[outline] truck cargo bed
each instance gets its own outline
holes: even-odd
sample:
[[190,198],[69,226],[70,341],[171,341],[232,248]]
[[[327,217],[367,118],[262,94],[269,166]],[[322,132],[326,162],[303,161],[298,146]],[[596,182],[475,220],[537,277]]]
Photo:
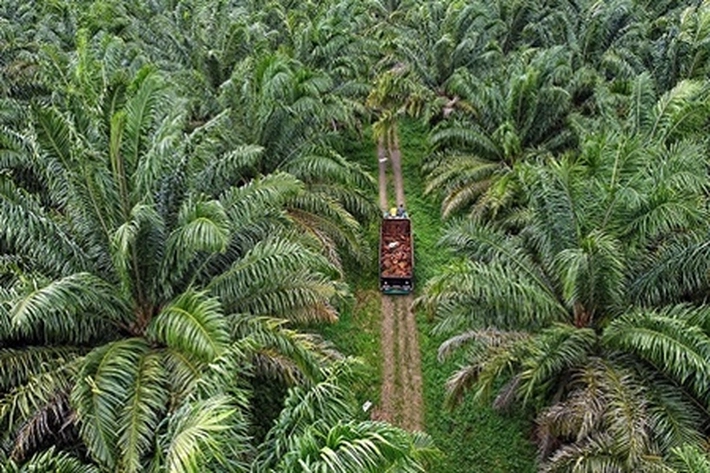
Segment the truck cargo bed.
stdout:
[[413,275],[414,269],[412,236],[411,231],[411,221],[407,218],[386,218],[382,220],[380,235],[380,288],[382,292],[389,294],[409,294],[413,289]]

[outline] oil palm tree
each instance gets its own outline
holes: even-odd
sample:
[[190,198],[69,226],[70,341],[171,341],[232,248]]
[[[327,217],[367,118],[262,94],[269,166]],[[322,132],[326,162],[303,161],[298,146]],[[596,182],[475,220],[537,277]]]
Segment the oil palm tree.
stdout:
[[[121,36],[128,42],[137,45],[150,62],[168,73],[180,91],[180,95],[188,98],[190,112],[189,127],[201,126],[223,110],[218,100],[220,86],[229,79],[235,66],[245,58],[268,52],[278,47],[274,40],[281,33],[262,20],[269,8],[257,9],[245,2],[226,1],[220,2],[185,1],[173,6],[170,2],[157,2],[131,8],[131,22]],[[272,2],[268,7],[273,8],[277,2]]]
[[361,420],[351,394],[346,388],[347,380],[357,374],[352,361],[345,360],[332,366],[323,381],[309,388],[296,387],[290,391],[283,410],[260,448],[260,452],[252,467],[252,472],[303,472],[307,471],[348,472],[377,472],[384,471],[411,472],[423,472],[428,463],[438,454],[429,437],[423,433],[409,434],[385,423]]
[[498,77],[481,80],[466,71],[460,71],[452,88],[468,105],[469,112],[460,109],[432,130],[430,138],[434,152],[426,166],[429,176],[426,193],[437,193],[443,198],[442,210],[444,217],[466,210],[475,216],[495,215],[510,209],[518,195],[517,168],[522,162],[560,154],[576,146],[576,132],[571,122],[571,106],[570,95],[565,88],[565,78],[572,74],[563,50],[551,50],[538,53],[531,50],[516,57]]
[[[318,380],[331,352],[315,337],[293,331],[293,323],[334,320],[343,288],[334,280],[338,273],[322,254],[317,240],[296,232],[283,204],[305,192],[303,184],[286,173],[264,176],[232,186],[204,161],[190,159],[192,137],[184,134],[185,107],[159,74],[144,69],[131,76],[121,72],[121,62],[98,61],[88,48],[76,52],[77,69],[68,68],[62,78],[72,86],[52,104],[34,108],[30,126],[21,134],[26,141],[24,161],[42,183],[40,193],[22,187],[10,168],[2,171],[0,205],[1,239],[6,245],[0,307],[0,356],[2,449],[11,459],[22,461],[51,444],[78,452],[103,469],[137,471],[150,467],[185,472],[221,464],[242,472],[251,451],[246,435],[248,398],[244,386],[254,371],[292,383]],[[105,52],[114,45],[102,42]]]
[[[648,5],[646,9],[661,10],[651,12],[651,18],[656,20],[654,24],[661,26],[660,31],[650,42],[653,46],[646,60],[648,69],[652,74],[657,83],[660,90],[665,91],[674,87],[677,82],[686,79],[702,79],[707,76],[706,72],[710,61],[708,18],[710,11],[710,5],[704,1],[697,1],[684,4],[676,2],[668,2]],[[662,11],[663,6],[674,10],[668,11]],[[664,24],[662,19],[673,18]]]
[[[409,66],[403,63],[396,62],[374,78],[375,82],[365,102],[373,115],[374,122],[372,126],[372,132],[378,148],[378,158],[381,177],[387,162],[391,162],[395,192],[395,197],[397,205],[405,205],[405,200],[402,169],[403,164],[399,133],[399,121],[406,116],[414,117],[423,115],[427,102],[431,95],[417,80]],[[396,60],[396,53],[391,53],[381,61],[386,64]],[[380,186],[384,181],[380,179]]]
[[[586,137],[579,158],[569,156],[558,162],[523,166],[520,174],[530,205],[522,231],[512,235],[491,224],[463,221],[449,229],[444,241],[465,257],[432,281],[419,302],[440,314],[439,330],[456,334],[439,348],[442,358],[462,348],[467,363],[449,379],[448,387],[454,401],[469,390],[484,398],[497,391],[494,404],[501,409],[516,401],[533,406],[545,406],[537,414],[537,432],[543,471],[602,471],[660,471],[671,463],[673,449],[700,442],[710,400],[706,390],[710,336],[707,327],[708,308],[700,303],[706,291],[710,256],[706,233],[704,162],[702,147],[691,140],[668,146],[640,138],[611,134]],[[671,266],[679,271],[677,276],[665,281]]]
[[457,71],[463,69],[482,73],[500,64],[503,56],[495,54],[490,47],[493,36],[489,27],[492,22],[489,6],[476,2],[464,4],[457,2],[438,1],[407,6],[405,18],[400,22],[400,32],[393,39],[398,57],[412,68],[417,78],[423,86],[435,93],[443,108],[457,97],[449,88],[449,84]]
[[[220,99],[225,111],[204,126],[204,139],[198,151],[207,150],[207,155],[218,153],[246,178],[277,171],[289,172],[303,182],[309,192],[288,203],[289,212],[305,231],[320,239],[330,250],[331,261],[339,265],[339,255],[348,253],[362,259],[368,251],[359,223],[369,221],[377,212],[365,193],[375,185],[372,178],[358,165],[348,160],[340,148],[339,128],[355,125],[357,108],[347,95],[341,95],[332,79],[327,73],[309,68],[281,53],[265,54],[260,58],[247,58],[236,67],[230,79],[222,86]],[[241,150],[246,148],[258,151],[245,155]]]

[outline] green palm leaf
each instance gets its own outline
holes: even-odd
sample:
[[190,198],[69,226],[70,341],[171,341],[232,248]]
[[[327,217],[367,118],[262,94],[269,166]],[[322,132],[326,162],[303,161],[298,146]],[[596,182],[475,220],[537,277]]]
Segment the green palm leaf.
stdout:
[[325,363],[331,356],[330,347],[316,336],[299,332],[288,328],[286,320],[266,317],[256,317],[245,314],[235,314],[228,317],[232,335],[235,339],[251,341],[256,345],[251,349],[256,356],[254,363],[256,369],[282,379],[289,384],[301,381],[317,380],[322,377],[322,370]]
[[521,380],[519,389],[525,401],[531,400],[535,394],[550,388],[554,385],[555,378],[567,375],[584,365],[597,343],[597,337],[592,329],[584,328],[580,329],[567,325],[557,325],[543,331],[532,339],[527,346],[529,353],[522,357],[520,374]]
[[[218,296],[228,310],[250,312],[258,314],[287,316],[295,311],[313,306],[328,300],[335,295],[335,288],[322,274],[333,270],[325,258],[294,242],[279,238],[270,238],[257,244],[227,271],[212,280],[207,287],[211,293]],[[306,272],[301,268],[310,268]]]
[[661,311],[641,311],[624,316],[613,321],[605,331],[603,337],[605,342],[614,348],[629,352],[654,365],[660,371],[690,389],[703,403],[708,404],[708,388],[710,380],[710,339],[704,331],[692,323],[692,317],[706,317],[706,310],[681,306],[674,306]]
[[228,188],[233,183],[244,177],[252,174],[254,169],[257,169],[264,151],[263,147],[255,145],[241,145],[224,154],[220,159],[213,159],[211,155],[206,160],[205,166],[195,176],[195,188],[202,192],[212,195],[217,191]]
[[[82,359],[78,358],[49,370],[43,371],[30,377],[26,382],[11,389],[0,399],[0,426],[3,432],[2,436],[3,442],[15,443],[19,440],[15,437],[22,428],[28,425],[33,417],[51,407],[55,400],[71,389],[73,380],[81,365]],[[15,444],[24,450],[24,446],[41,444],[44,439],[45,430],[36,431],[37,437],[31,432],[26,432],[25,437]],[[68,419],[57,419],[59,421],[64,422]]]
[[67,428],[73,420],[73,413],[69,401],[69,390],[54,393],[44,406],[34,412],[32,416],[28,418],[18,430],[16,434],[10,458],[20,461],[24,460],[29,453],[36,451],[49,441],[61,443],[74,441],[71,430]]
[[130,390],[135,388],[136,368],[148,350],[146,343],[140,339],[132,338],[101,346],[88,354],[72,393],[72,403],[76,409],[82,439],[93,457],[102,464],[116,467],[119,463],[120,416],[129,397]]
[[236,414],[236,410],[230,401],[229,397],[223,395],[185,404],[170,420],[168,442],[165,449],[165,463],[167,471],[171,473],[193,473],[201,470],[202,466],[211,458],[216,459],[218,463],[225,463],[221,434],[228,432]]
[[254,180],[242,187],[233,187],[223,193],[219,198],[233,223],[238,224],[245,217],[253,216],[268,210],[273,206],[277,207],[291,197],[299,194],[303,189],[303,184],[291,175],[284,173],[276,173]]
[[154,445],[156,433],[165,411],[169,394],[166,388],[166,379],[162,355],[152,352],[143,355],[138,361],[132,383],[128,388],[126,402],[119,416],[119,434],[118,443],[121,448],[121,468],[131,472],[144,471],[144,459],[151,451]]
[[49,273],[60,275],[73,271],[80,271],[87,267],[88,256],[85,251],[75,240],[63,222],[52,219],[45,209],[41,208],[38,201],[19,188],[4,176],[0,175],[0,235],[19,252],[31,258]]
[[710,459],[707,454],[699,448],[692,445],[684,445],[673,450],[673,453],[676,459],[677,469],[678,473],[710,473]]
[[219,356],[226,347],[229,339],[219,300],[208,296],[203,292],[188,291],[179,296],[167,306],[153,319],[148,329],[148,336],[162,343],[171,348],[179,350],[188,356],[203,361],[208,362]]
[[156,74],[145,74],[138,76],[133,85],[136,89],[135,93],[126,103],[124,107],[125,115],[125,139],[121,140],[121,158],[126,163],[118,168],[123,169],[123,175],[115,177],[125,180],[135,172],[139,162],[145,152],[147,144],[146,136],[150,134],[150,128],[156,123],[160,105],[167,105],[167,101],[161,104],[161,90],[162,86]]
[[367,422],[358,423],[350,422],[337,425],[327,430],[323,427],[317,427],[303,435],[299,440],[298,449],[293,449],[286,455],[275,469],[266,471],[302,472],[309,471],[324,471],[333,473],[395,471],[405,473],[424,472],[424,462],[435,457],[435,450],[419,435],[416,445],[406,432],[383,423]]
[[53,447],[45,451],[34,456],[24,464],[20,466],[11,462],[3,466],[3,471],[7,473],[99,473],[100,469],[92,465],[83,463],[78,459],[65,452],[58,451]]
[[125,318],[125,309],[124,302],[113,295],[107,282],[88,273],[78,273],[44,284],[39,281],[32,281],[32,285],[26,288],[26,293],[16,300],[11,310],[10,315],[13,326],[18,332],[26,336],[43,336],[50,339],[63,340],[80,344],[106,333],[95,313],[103,314],[115,323],[119,323]]
[[12,388],[24,384],[32,377],[46,371],[50,371],[59,366],[71,361],[82,354],[83,350],[79,348],[69,347],[37,346],[30,346],[22,349],[6,348],[0,348],[0,391],[6,392]]
[[261,447],[261,452],[252,466],[252,471],[287,472],[319,471],[337,473],[356,472],[425,472],[425,465],[437,456],[438,452],[433,447],[430,438],[424,434],[410,434],[384,423],[352,420],[355,414],[354,407],[350,401],[351,394],[342,383],[352,376],[352,360],[339,363],[332,367],[324,380],[308,388],[294,388],[290,391],[283,410]]

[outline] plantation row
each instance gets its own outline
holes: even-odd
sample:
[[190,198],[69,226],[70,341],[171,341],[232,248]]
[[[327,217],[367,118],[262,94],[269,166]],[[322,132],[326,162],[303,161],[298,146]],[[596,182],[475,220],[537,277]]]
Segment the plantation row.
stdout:
[[710,308],[706,303],[710,271],[708,147],[710,108],[710,2],[621,0],[366,1],[126,0],[28,2],[5,0],[0,6],[0,460],[4,471],[423,472],[443,455],[429,436],[367,419],[352,394],[362,363],[342,355],[317,333],[353,303],[346,277],[377,257],[366,230],[381,217],[374,198],[376,180],[349,154],[349,142],[373,141],[373,160],[389,155],[397,180],[408,165],[399,124],[419,120],[426,136],[425,192],[448,221],[442,243],[454,257],[419,287],[415,306],[436,320],[436,335],[448,337],[438,356],[463,362],[444,387],[453,403],[472,396],[503,410],[529,411],[540,471],[568,472],[710,471],[707,443],[710,404]]

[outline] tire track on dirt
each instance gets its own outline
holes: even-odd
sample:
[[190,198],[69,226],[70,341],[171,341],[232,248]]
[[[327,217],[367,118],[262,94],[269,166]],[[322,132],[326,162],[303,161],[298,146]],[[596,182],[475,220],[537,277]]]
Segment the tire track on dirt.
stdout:
[[421,356],[418,342],[417,329],[415,315],[412,309],[413,295],[400,298],[402,321],[399,325],[400,333],[404,333],[406,344],[401,349],[404,366],[407,366],[404,397],[406,412],[404,427],[411,431],[423,429],[423,400],[422,389]]
[[406,314],[403,305],[403,297],[397,297],[395,304],[395,312],[397,320],[397,330],[396,334],[397,340],[397,344],[396,361],[398,369],[398,383],[401,387],[398,398],[397,425],[406,429],[410,429],[410,410],[411,392],[409,380],[411,373],[411,368],[408,362],[407,355],[409,345],[410,345],[405,328],[405,322]]
[[382,295],[382,326],[381,337],[383,360],[383,381],[381,393],[381,410],[378,415],[379,418],[411,431],[423,429],[423,409],[421,359],[418,342],[416,321],[411,307],[413,296],[390,296]]
[[[384,420],[411,431],[423,429],[423,407],[421,361],[421,354],[419,348],[415,315],[412,309],[413,295],[405,296],[392,296],[382,295],[381,326],[382,380],[380,408],[373,412],[373,418]],[[382,213],[388,211],[386,168],[388,154],[393,162],[395,193],[399,204],[405,204],[401,167],[401,156],[396,133],[394,143],[387,144],[381,138],[378,143],[379,179],[379,200]]]
[[403,322],[401,302],[401,297],[395,296],[391,298],[394,306],[393,313],[395,320],[395,356],[393,360],[396,372],[396,384],[394,410],[395,408],[394,417],[395,424],[401,427],[405,427],[407,414],[407,403],[406,394],[408,389],[407,380],[408,371],[404,357],[404,352],[407,342],[403,334]]
[[394,423],[395,378],[395,323],[394,304],[391,297],[383,295],[381,298],[382,306],[381,347],[383,361],[381,399],[381,411],[378,416],[383,420]]

